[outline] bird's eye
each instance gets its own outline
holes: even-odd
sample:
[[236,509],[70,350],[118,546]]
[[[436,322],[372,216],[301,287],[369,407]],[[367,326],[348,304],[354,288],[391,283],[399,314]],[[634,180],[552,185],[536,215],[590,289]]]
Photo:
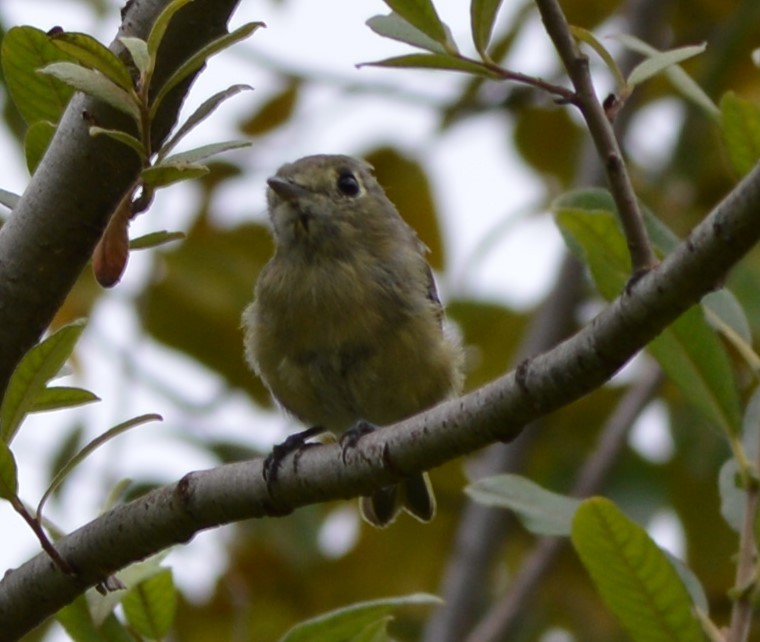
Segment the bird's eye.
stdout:
[[337,188],[344,195],[353,197],[359,194],[360,190],[360,186],[356,177],[351,172],[345,171],[337,177]]

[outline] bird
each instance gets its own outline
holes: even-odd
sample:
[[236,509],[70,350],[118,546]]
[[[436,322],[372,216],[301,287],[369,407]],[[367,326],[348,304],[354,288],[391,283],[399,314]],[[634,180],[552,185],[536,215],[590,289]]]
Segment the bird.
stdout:
[[[342,434],[341,444],[355,445],[363,434],[417,414],[460,392],[463,384],[461,344],[444,320],[444,311],[426,255],[428,251],[411,226],[406,223],[375,178],[367,161],[344,155],[311,155],[283,165],[268,181],[267,201],[275,248],[273,256],[261,270],[255,285],[253,300],[242,313],[246,362],[264,383],[279,406],[310,428],[291,437],[272,452],[275,458],[322,431]],[[360,499],[361,514],[372,526],[387,527],[402,509],[425,523],[433,518],[437,506],[427,473],[413,474]],[[269,460],[269,470],[276,472],[277,461]]]

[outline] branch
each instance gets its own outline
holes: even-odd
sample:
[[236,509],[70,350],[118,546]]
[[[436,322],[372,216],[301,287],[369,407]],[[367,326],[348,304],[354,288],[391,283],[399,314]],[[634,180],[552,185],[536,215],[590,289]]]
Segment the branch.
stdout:
[[610,190],[616,203],[631,258],[634,276],[638,276],[656,264],[656,258],[652,249],[634,191],[612,126],[602,106],[596,96],[588,66],[588,60],[579,50],[572,36],[566,19],[557,0],[535,0],[547,32],[552,40],[576,90],[575,104],[580,108],[600,158],[604,163]]
[[[67,108],[52,142],[17,206],[0,232],[0,389],[4,391],[10,376],[22,355],[38,341],[88,261],[112,213],[139,173],[140,165],[136,155],[123,145],[105,136],[91,137],[88,128],[93,121],[105,128],[126,129],[131,125],[109,106],[77,93]],[[176,14],[162,44],[154,81],[160,83],[196,50],[226,32],[226,23],[238,0],[195,0]],[[146,38],[152,23],[169,0],[132,0],[125,9],[119,35]],[[163,104],[154,124],[153,141],[162,141],[173,124],[193,76],[174,90]],[[117,54],[124,49],[116,40],[111,47]]]
[[73,578],[63,573],[42,553],[0,580],[0,628],[8,640],[15,639],[82,593],[120,568],[174,544],[187,542],[201,530],[243,519],[282,515],[309,504],[364,495],[418,470],[429,469],[493,443],[514,439],[526,424],[589,393],[614,375],[623,365],[678,316],[708,293],[760,238],[756,215],[760,207],[760,168],[759,164],[659,266],[648,272],[583,329],[551,351],[527,361],[513,371],[467,395],[442,404],[422,414],[363,437],[344,464],[340,444],[313,447],[284,460],[273,497],[269,496],[262,478],[261,458],[188,474],[176,484],[164,486],[128,504],[117,507],[57,542],[59,552],[79,575]]

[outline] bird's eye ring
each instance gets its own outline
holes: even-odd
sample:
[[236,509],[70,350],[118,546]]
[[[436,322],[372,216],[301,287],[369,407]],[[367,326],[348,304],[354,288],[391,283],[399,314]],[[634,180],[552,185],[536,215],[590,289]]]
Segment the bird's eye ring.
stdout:
[[343,194],[347,196],[357,196],[360,192],[360,184],[356,177],[350,171],[344,171],[339,174],[336,183],[338,190]]

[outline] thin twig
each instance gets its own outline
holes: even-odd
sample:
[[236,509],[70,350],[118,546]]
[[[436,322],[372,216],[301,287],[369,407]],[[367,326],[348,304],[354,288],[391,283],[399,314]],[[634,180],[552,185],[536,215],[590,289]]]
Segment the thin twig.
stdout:
[[575,103],[580,108],[600,157],[604,163],[610,190],[616,204],[629,249],[634,278],[652,268],[657,261],[650,243],[634,191],[612,125],[596,95],[588,67],[588,60],[579,50],[572,36],[565,16],[557,0],[535,0],[548,34],[552,40],[575,88]]

